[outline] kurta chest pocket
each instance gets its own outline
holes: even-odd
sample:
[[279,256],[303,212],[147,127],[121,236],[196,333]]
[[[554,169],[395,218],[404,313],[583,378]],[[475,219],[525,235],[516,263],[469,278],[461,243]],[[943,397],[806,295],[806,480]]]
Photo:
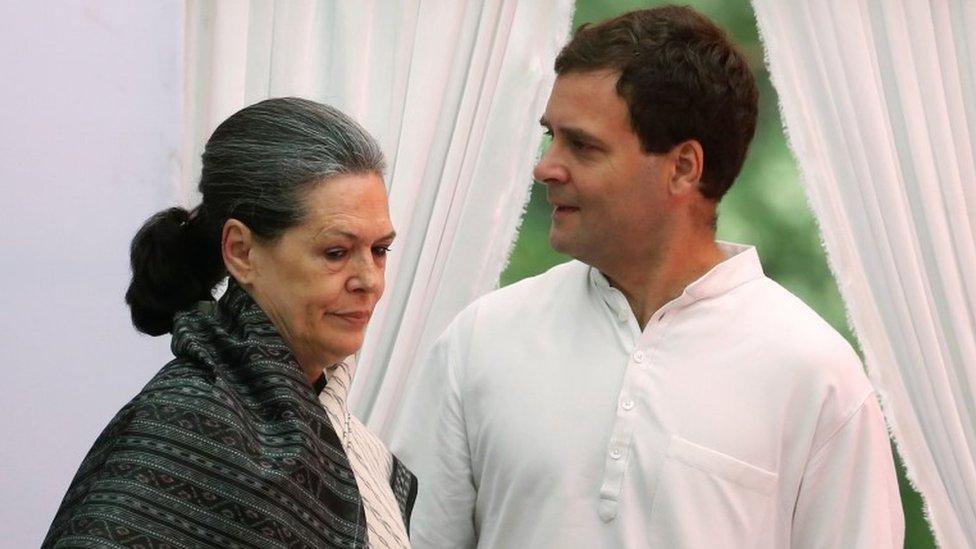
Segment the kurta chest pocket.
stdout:
[[735,458],[672,435],[668,447],[667,455],[662,464],[653,502],[650,519],[651,547],[686,548],[706,547],[710,549],[755,547],[759,545],[763,528],[773,504],[778,475]]

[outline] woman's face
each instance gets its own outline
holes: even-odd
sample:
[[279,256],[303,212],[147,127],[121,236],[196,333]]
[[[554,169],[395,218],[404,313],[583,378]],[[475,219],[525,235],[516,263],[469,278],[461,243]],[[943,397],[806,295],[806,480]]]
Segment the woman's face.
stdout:
[[307,218],[299,225],[288,229],[277,240],[253,242],[250,255],[253,272],[245,286],[276,327],[306,372],[333,364],[356,352],[362,345],[365,329],[377,302],[384,291],[386,254],[395,236],[389,215],[386,191],[381,177],[376,174],[340,175],[312,186],[303,199]]

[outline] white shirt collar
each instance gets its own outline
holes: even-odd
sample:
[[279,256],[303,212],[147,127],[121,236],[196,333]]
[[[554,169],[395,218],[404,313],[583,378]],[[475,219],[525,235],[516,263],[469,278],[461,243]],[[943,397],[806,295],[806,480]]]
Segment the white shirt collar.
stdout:
[[[748,281],[764,276],[755,246],[718,241],[718,246],[726,258],[703,275],[688,285],[679,296],[664,306],[685,306],[699,300],[721,295]],[[589,281],[591,287],[615,313],[618,317],[632,314],[630,307],[622,293],[611,286],[607,278],[597,268],[589,267]]]

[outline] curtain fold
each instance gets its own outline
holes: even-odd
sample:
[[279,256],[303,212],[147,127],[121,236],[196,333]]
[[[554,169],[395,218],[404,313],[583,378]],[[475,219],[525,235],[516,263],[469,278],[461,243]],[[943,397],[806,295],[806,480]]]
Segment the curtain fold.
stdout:
[[864,353],[868,372],[877,389],[909,477],[925,499],[928,518],[938,541],[945,547],[976,547],[976,166],[976,4],[958,1],[909,2],[825,1],[788,5],[770,0],[753,0],[772,78],[778,92],[789,141],[801,169],[809,201],[818,219],[828,257]]
[[185,90],[181,193],[188,207],[199,201],[195,188],[204,140],[219,122],[240,108],[267,97],[296,95],[332,104],[359,120],[380,142],[390,162],[386,178],[393,221],[399,235],[387,265],[387,292],[374,314],[359,361],[350,401],[358,416],[381,437],[388,435],[410,370],[451,318],[473,299],[494,288],[506,261],[529,192],[531,168],[541,131],[534,120],[542,110],[553,80],[552,62],[569,31],[572,0],[521,2],[514,0],[360,0],[356,2],[317,0],[220,2],[187,0],[184,25]]

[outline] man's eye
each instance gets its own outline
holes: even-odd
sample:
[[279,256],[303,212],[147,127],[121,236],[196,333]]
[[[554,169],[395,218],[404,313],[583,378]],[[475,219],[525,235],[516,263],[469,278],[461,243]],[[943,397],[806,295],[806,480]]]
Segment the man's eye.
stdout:
[[586,152],[594,148],[590,144],[583,141],[577,140],[570,140],[569,143],[572,148],[577,151],[582,152]]
[[327,259],[333,261],[341,260],[346,256],[347,252],[345,249],[339,248],[335,248],[326,250],[324,254]]
[[373,254],[378,257],[385,257],[391,250],[390,246],[378,246],[373,248]]

